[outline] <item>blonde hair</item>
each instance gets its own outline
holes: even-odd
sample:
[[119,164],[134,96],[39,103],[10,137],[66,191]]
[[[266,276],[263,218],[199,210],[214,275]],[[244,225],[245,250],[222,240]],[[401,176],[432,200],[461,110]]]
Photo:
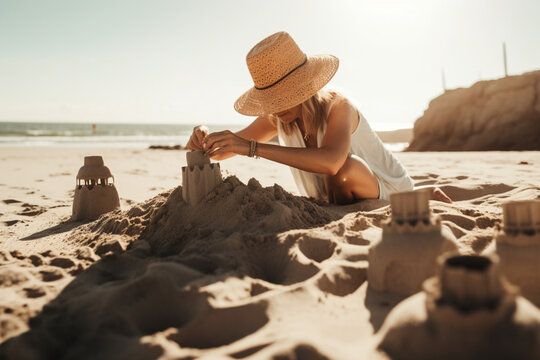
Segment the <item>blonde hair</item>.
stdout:
[[[301,113],[305,123],[307,133],[312,134],[317,134],[318,130],[327,124],[328,118],[333,102],[339,94],[337,92],[325,90],[319,90],[317,93],[301,104]],[[287,124],[282,122],[281,126],[285,134],[290,135],[293,131],[296,122],[292,122]],[[282,121],[276,116],[271,114],[271,120],[276,126],[278,121]]]

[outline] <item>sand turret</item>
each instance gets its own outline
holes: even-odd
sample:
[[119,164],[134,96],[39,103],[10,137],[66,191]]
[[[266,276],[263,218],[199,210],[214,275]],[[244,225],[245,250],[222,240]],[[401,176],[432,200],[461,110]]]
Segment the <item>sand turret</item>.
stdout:
[[496,231],[494,246],[491,247],[485,252],[490,253],[496,252],[500,259],[500,265],[502,273],[507,277],[510,282],[520,287],[522,295],[540,307],[540,200],[526,200],[522,201],[511,201],[503,204],[503,226]]
[[219,184],[222,182],[222,178],[219,163],[210,163],[210,158],[202,151],[192,151],[187,153],[186,152],[187,166],[182,168],[182,194],[184,201],[185,201],[192,205],[196,205],[211,191]]
[[390,292],[402,295],[410,295],[421,290],[422,282],[436,273],[436,258],[444,252],[457,249],[456,239],[449,228],[441,224],[441,218],[432,214],[429,206],[430,190],[425,189],[394,193],[390,195],[390,199],[392,215],[390,220],[383,224],[381,238],[374,241],[369,251],[369,259],[368,278],[370,287],[375,290]]
[[379,349],[384,351],[393,358],[410,359],[538,359],[540,355],[540,311],[531,303],[517,293],[517,289],[500,276],[497,256],[462,255],[455,253],[447,253],[438,258],[438,275],[424,282],[424,291],[407,298],[393,309],[387,317],[379,333],[380,338]]
[[76,221],[83,220],[92,220],[96,219],[101,215],[120,207],[118,193],[114,184],[114,178],[109,169],[104,164],[102,156],[88,156],[84,158],[84,165],[80,168],[76,178],[76,183],[72,214],[72,220]]

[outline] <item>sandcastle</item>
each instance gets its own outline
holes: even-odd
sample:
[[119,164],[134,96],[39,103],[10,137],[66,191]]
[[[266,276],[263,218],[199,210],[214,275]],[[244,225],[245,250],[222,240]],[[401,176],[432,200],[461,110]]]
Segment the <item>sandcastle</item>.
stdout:
[[540,355],[540,310],[522,296],[518,296],[517,289],[499,275],[497,256],[461,255],[452,252],[438,257],[438,275],[424,282],[424,291],[407,298],[393,309],[387,317],[379,333],[380,338],[379,349],[384,351],[393,358],[406,359],[538,359]]
[[211,191],[215,188],[215,186],[222,182],[222,178],[219,163],[210,163],[210,158],[202,151],[192,151],[186,153],[187,165],[188,166],[182,167],[182,196],[185,201],[192,205],[196,205]]
[[500,259],[501,272],[507,277],[509,281],[519,287],[523,296],[540,307],[540,200],[525,200],[523,201],[512,201],[503,204],[503,227],[497,230],[494,244],[486,250],[486,254],[496,252]]
[[118,193],[114,184],[114,178],[109,169],[104,164],[102,156],[88,156],[84,158],[84,165],[80,168],[76,178],[76,183],[72,213],[72,220],[76,221],[81,220],[94,220],[103,214],[120,207],[119,198]]
[[456,239],[450,229],[442,224],[439,216],[432,216],[429,205],[430,193],[427,189],[393,193],[390,197],[392,215],[391,219],[382,225],[382,235],[380,239],[375,240],[369,250],[368,282],[371,288],[378,291],[391,292],[402,295],[410,295],[421,290],[422,282],[436,273],[436,257],[445,252],[457,249]]

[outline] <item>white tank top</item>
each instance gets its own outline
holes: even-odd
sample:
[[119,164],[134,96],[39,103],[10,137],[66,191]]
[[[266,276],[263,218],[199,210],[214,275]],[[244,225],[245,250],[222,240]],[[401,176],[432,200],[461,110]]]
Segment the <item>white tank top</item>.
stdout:
[[[379,198],[388,200],[388,195],[392,192],[405,191],[413,189],[413,182],[401,162],[385,147],[376,133],[372,130],[364,116],[357,110],[359,121],[357,128],[351,135],[351,144],[350,153],[358,156],[365,161],[378,179],[380,190]],[[299,191],[302,195],[321,200],[328,200],[326,189],[324,182],[324,175],[305,171],[290,167],[293,176]],[[277,131],[280,145],[291,147],[306,147],[300,130],[295,122],[291,135],[285,134],[280,121],[277,121]],[[317,146],[320,147],[326,130],[326,125],[318,131],[317,138]]]

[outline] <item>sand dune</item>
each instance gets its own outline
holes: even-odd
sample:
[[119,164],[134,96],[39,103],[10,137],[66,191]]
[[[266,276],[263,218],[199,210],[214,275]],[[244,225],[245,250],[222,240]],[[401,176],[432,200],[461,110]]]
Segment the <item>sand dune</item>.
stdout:
[[[403,298],[373,291],[367,284],[368,247],[381,233],[381,225],[390,215],[389,203],[375,199],[348,206],[331,206],[295,195],[287,169],[278,165],[238,158],[235,163],[222,162],[230,176],[201,203],[193,207],[182,202],[178,176],[182,163],[178,156],[157,150],[134,155],[125,150],[105,159],[116,176],[120,196],[133,202],[90,223],[70,222],[70,190],[81,157],[74,160],[75,168],[68,171],[52,165],[51,174],[67,173],[71,175],[48,176],[36,172],[21,183],[0,175],[1,204],[0,297],[0,358],[182,358],[327,359],[390,358],[377,347],[378,334],[388,314]],[[417,185],[439,185],[455,200],[454,205],[431,201],[432,210],[450,228],[463,252],[480,253],[493,241],[494,232],[501,219],[501,203],[508,200],[540,198],[539,170],[540,152],[516,152],[512,153],[402,153],[398,155],[408,168]],[[131,166],[116,166],[115,158],[124,160],[131,156]],[[126,189],[129,182],[139,189],[146,185],[136,198],[137,189]],[[66,187],[59,189],[57,180],[65,177]],[[269,173],[280,185],[273,185]],[[254,173],[263,184],[251,178]],[[35,184],[35,178],[47,180]],[[49,186],[55,190],[44,191]]]

